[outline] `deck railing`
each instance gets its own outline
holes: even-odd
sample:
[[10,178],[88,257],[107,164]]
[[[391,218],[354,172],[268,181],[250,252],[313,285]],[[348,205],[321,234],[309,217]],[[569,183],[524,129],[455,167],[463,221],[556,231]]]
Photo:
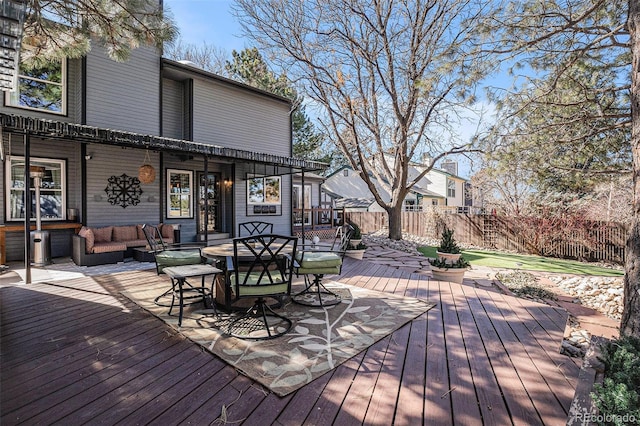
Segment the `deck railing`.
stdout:
[[294,234],[300,236],[304,230],[305,237],[310,238],[317,236],[323,239],[333,238],[336,228],[342,225],[344,217],[344,213],[343,209],[325,208],[316,208],[307,209],[293,209],[293,220]]

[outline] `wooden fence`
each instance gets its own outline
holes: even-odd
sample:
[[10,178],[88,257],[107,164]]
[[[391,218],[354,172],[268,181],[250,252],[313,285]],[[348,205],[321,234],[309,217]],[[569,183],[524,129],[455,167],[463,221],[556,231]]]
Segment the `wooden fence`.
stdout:
[[[565,222],[559,219],[535,218],[513,218],[496,215],[440,214],[431,212],[402,212],[402,226],[403,232],[421,237],[439,239],[445,225],[454,230],[456,239],[462,244],[472,245],[488,249],[496,249],[568,259],[625,263],[625,247],[628,230],[620,224],[593,221]],[[345,214],[347,219],[359,225],[363,233],[369,233],[388,228],[387,214],[383,212],[349,212]]]

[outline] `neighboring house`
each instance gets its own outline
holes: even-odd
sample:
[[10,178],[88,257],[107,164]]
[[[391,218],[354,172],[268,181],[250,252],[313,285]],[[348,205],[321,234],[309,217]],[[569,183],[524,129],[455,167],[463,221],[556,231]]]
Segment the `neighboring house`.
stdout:
[[[120,63],[109,60],[104,50],[96,42],[88,56],[50,64],[48,69],[35,70],[20,77],[22,91],[6,92],[0,111],[0,157],[3,161],[0,222],[1,262],[24,259],[26,233],[23,220],[27,211],[25,200],[25,162],[46,169],[40,200],[43,229],[51,230],[52,257],[69,256],[71,247],[70,234],[78,231],[80,225],[100,226],[151,223],[179,224],[182,241],[205,240],[213,233],[236,234],[238,223],[254,219],[272,222],[276,233],[293,234],[292,174],[324,169],[325,164],[292,158],[291,103],[286,99],[160,56],[156,50],[149,47],[136,48],[128,61]],[[138,181],[141,165],[154,167],[155,179],[148,183]],[[35,218],[35,191],[31,180],[31,217]],[[43,89],[28,91],[31,86]]]
[[[460,207],[464,206],[464,195],[465,179],[446,171],[433,168],[415,185],[411,189],[404,201],[404,209],[420,211],[423,207],[432,205]],[[358,211],[379,212],[384,210],[375,200],[367,185],[360,176],[360,172],[346,166],[329,175],[322,186],[322,191],[333,197],[335,208],[344,208],[349,211]],[[374,179],[374,183],[384,201],[390,201],[390,195],[379,182]],[[411,164],[409,172],[410,179],[415,177],[424,170],[424,166]]]

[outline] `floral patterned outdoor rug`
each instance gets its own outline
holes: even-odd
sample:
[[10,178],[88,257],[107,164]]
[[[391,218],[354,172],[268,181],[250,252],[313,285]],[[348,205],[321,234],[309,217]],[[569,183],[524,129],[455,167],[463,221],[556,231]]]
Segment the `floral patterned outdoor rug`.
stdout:
[[281,396],[287,395],[343,363],[410,321],[432,308],[436,304],[408,297],[404,297],[346,285],[335,282],[325,282],[326,286],[342,296],[342,303],[324,308],[303,306],[290,302],[276,311],[293,320],[293,325],[289,333],[276,339],[263,341],[249,341],[226,336],[220,330],[232,317],[223,313],[216,317],[211,310],[192,310],[185,309],[182,327],[177,326],[178,309],[174,308],[172,316],[168,316],[168,308],[156,306],[153,299],[165,289],[154,286],[121,292],[134,302],[178,330],[185,336],[221,358],[241,372]]

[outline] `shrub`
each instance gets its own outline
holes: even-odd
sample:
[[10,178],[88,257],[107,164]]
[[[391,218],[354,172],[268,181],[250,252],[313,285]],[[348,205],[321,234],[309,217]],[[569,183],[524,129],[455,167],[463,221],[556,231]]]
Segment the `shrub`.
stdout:
[[470,266],[469,262],[461,256],[455,263],[449,263],[443,258],[429,259],[430,265],[435,267],[442,268],[466,268]]
[[353,244],[349,244],[348,250],[363,250],[367,248],[367,246],[363,243],[361,242],[356,246],[351,245]]
[[591,395],[600,415],[607,420],[607,424],[623,425],[628,424],[625,420],[635,417],[636,421],[640,420],[640,338],[632,336],[624,336],[617,340],[609,342],[602,346],[600,359],[605,365],[605,377],[602,384],[596,384]]
[[461,253],[461,251],[455,240],[454,236],[453,238],[454,231],[446,227],[445,228],[442,233],[440,245],[437,249],[439,252],[446,253],[457,254]]
[[361,230],[359,226],[355,223],[351,221],[348,221],[348,223],[353,229],[354,230],[351,236],[351,239],[361,239],[362,237]]

